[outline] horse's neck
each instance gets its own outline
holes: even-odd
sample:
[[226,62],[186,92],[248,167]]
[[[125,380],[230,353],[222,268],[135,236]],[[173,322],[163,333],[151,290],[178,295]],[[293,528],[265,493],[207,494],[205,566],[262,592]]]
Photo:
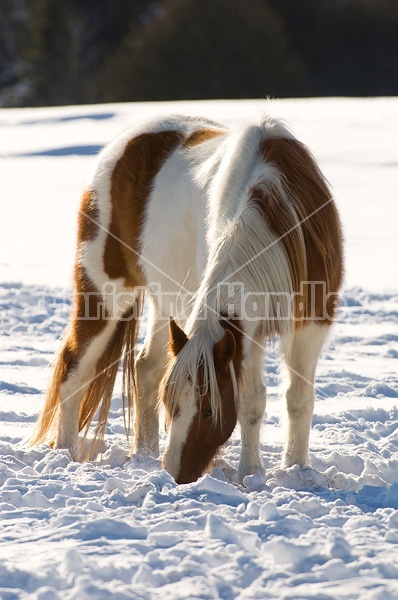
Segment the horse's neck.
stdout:
[[278,327],[280,331],[289,329],[289,322],[285,317],[290,316],[289,308],[293,290],[289,265],[281,245],[260,215],[255,204],[247,201],[239,213],[229,223],[211,248],[207,267],[197,294],[189,324],[191,330],[201,329],[207,326],[213,331],[219,334],[216,323],[222,315],[228,318],[236,318],[240,321],[243,332],[252,337],[259,326],[263,327],[266,335],[272,335]]
[[[276,183],[279,177],[272,165],[265,165],[259,156],[258,150],[263,134],[261,128],[254,126],[245,129],[229,139],[228,144],[223,146],[223,156],[208,192],[208,212],[209,218],[207,238],[208,259],[189,322],[190,331],[202,330],[208,326],[211,331],[217,332],[217,321],[221,315],[239,318],[244,330],[250,331],[269,315],[268,333],[272,334],[275,321],[279,310],[277,297],[292,291],[291,273],[282,246],[261,215],[255,202],[250,202],[253,191],[259,182]],[[252,301],[258,303],[254,320],[247,312],[246,296],[252,294]],[[288,300],[282,300],[282,314],[288,315]]]
[[225,232],[225,238],[221,236],[217,243],[210,246],[207,264],[202,281],[197,292],[192,312],[187,324],[189,333],[204,336],[208,335],[214,341],[218,340],[223,331],[220,321],[220,316],[228,318],[242,318],[241,309],[242,303],[241,298],[244,293],[244,286],[241,282],[235,283],[233,279],[234,263],[234,251],[233,232]]
[[224,142],[202,168],[203,177],[209,181],[208,175],[211,174],[211,182],[206,187],[207,216],[206,253],[202,277],[191,316],[188,322],[189,329],[193,332],[209,328],[211,332],[220,333],[218,322],[220,314],[240,316],[239,305],[243,286],[230,283],[239,258],[235,256],[239,242],[235,237],[242,234],[242,213],[245,211],[250,187],[257,177],[257,146],[253,141],[253,136],[258,136],[258,130],[249,128],[229,137],[228,144]]

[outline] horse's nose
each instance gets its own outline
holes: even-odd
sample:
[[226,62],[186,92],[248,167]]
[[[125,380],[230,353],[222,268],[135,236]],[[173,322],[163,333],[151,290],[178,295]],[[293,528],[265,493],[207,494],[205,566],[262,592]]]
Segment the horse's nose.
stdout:
[[178,475],[175,479],[176,483],[179,484],[188,484],[193,482],[196,481],[197,478],[187,475],[182,474],[178,474]]
[[175,480],[178,483],[177,479],[180,471],[180,466],[175,459],[176,457],[171,454],[173,454],[168,448],[164,453],[162,459],[162,468],[166,470]]

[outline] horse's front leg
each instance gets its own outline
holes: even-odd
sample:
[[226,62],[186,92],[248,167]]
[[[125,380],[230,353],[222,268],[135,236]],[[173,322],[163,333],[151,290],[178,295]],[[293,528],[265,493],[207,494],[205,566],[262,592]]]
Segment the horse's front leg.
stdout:
[[241,437],[242,443],[240,460],[238,470],[238,480],[242,483],[244,478],[248,475],[260,473],[264,472],[260,451],[260,432],[266,405],[266,389],[261,378],[263,348],[259,346],[250,358],[245,362],[244,369],[244,378],[240,398],[238,417],[241,429]]
[[310,323],[295,332],[291,350],[285,358],[288,371],[289,383],[286,393],[288,424],[287,437],[282,465],[287,468],[297,464],[302,466],[311,464],[308,453],[309,445],[309,438],[315,399],[314,387],[315,370],[318,358],[329,329],[328,325]]

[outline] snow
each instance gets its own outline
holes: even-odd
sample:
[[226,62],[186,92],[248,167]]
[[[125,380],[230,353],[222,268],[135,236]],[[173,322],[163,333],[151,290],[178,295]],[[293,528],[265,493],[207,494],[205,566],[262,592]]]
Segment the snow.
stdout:
[[[398,99],[336,99],[317,100],[180,102],[0,110],[0,182],[2,203],[0,229],[0,598],[58,599],[208,599],[347,599],[386,600],[398,595],[398,343],[397,232],[398,136]],[[262,452],[267,474],[246,477],[242,487],[237,484],[240,437],[237,429],[211,472],[194,483],[178,486],[156,458],[134,456],[128,460],[119,388],[117,384],[103,453],[93,463],[75,464],[66,451],[23,445],[43,401],[50,362],[69,316],[76,215],[80,194],[97,150],[137,119],[173,112],[200,114],[236,125],[247,121],[268,110],[289,122],[297,136],[310,146],[333,187],[343,221],[346,241],[346,276],[342,307],[319,364],[316,391],[317,397],[310,446],[313,467],[284,469],[279,468],[284,436],[284,408],[280,396],[278,355],[270,349],[263,369],[269,397],[262,433]]]

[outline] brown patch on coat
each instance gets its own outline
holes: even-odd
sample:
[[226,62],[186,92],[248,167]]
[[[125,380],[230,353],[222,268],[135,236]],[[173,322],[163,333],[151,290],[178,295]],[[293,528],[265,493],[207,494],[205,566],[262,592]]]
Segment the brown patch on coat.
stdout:
[[[260,150],[265,162],[276,166],[282,177],[282,183],[289,199],[289,206],[276,187],[266,191],[260,186],[253,190],[252,197],[259,206],[268,225],[278,238],[283,246],[290,265],[294,291],[297,295],[295,304],[297,324],[303,323],[312,315],[325,324],[333,320],[338,291],[341,285],[343,273],[342,233],[338,212],[325,180],[312,156],[306,147],[297,140],[288,138],[269,138],[263,142]],[[321,285],[305,286],[303,295],[301,285],[305,281],[324,283],[324,291]],[[295,212],[300,223],[299,227],[290,209]],[[331,296],[324,303],[324,293]]]
[[185,148],[189,148],[198,145],[216,137],[225,134],[225,131],[221,129],[199,129],[193,133],[184,141],[183,146]]
[[122,156],[117,162],[114,168],[111,179],[111,192],[112,212],[109,233],[107,237],[104,252],[104,268],[110,279],[124,278],[126,287],[132,287],[145,284],[139,263],[140,251],[140,235],[143,222],[146,204],[151,191],[154,179],[167,158],[182,141],[182,135],[177,131],[164,131],[156,133],[144,133],[129,141]]
[[79,247],[81,243],[93,240],[96,236],[99,230],[98,220],[99,222],[99,211],[96,202],[96,195],[93,189],[87,189],[83,194],[78,214],[78,237],[77,242]]
[[64,367],[64,372],[61,378],[61,382],[65,381],[69,374],[77,365],[81,357],[84,353],[88,345],[104,328],[106,324],[105,320],[108,316],[103,297],[96,288],[87,274],[86,270],[77,262],[75,266],[75,286],[73,306],[73,311],[67,338],[61,351]]
[[72,321],[72,333],[77,347],[85,348],[88,342],[102,331],[106,323],[105,319],[109,318],[104,299],[91,280],[86,271],[81,265],[76,264],[75,269],[75,286],[74,313]]
[[[242,327],[240,322],[238,318],[229,319],[225,316],[221,314],[220,322],[222,326],[225,330],[229,330],[233,335],[235,339],[235,344],[236,346],[233,361],[234,368],[237,381],[238,385],[241,377],[243,354],[243,338]],[[219,384],[219,388],[222,389],[222,388]]]
[[[243,352],[243,335],[239,320],[230,321],[222,318],[221,323],[226,332],[221,340],[215,344],[213,353],[218,387],[220,392],[221,414],[219,419],[215,419],[211,411],[210,399],[208,394],[201,395],[197,394],[198,410],[191,424],[186,441],[181,452],[180,470],[176,478],[177,483],[189,483],[196,480],[208,469],[221,447],[231,437],[237,422],[237,408],[234,387],[230,372],[231,340],[233,340],[233,363],[238,389],[241,375]],[[199,373],[199,390],[203,377],[203,366]]]
[[105,325],[103,318],[106,314],[102,296],[98,291],[89,277],[85,269],[80,263],[80,250],[81,244],[93,240],[97,235],[99,228],[98,222],[99,218],[99,212],[96,202],[96,192],[89,188],[83,192],[78,214],[77,248],[75,261],[74,276],[74,290],[73,309],[66,339],[60,351],[60,363],[62,367],[58,374],[59,382],[64,382],[70,373],[77,365],[89,342],[102,331]]

